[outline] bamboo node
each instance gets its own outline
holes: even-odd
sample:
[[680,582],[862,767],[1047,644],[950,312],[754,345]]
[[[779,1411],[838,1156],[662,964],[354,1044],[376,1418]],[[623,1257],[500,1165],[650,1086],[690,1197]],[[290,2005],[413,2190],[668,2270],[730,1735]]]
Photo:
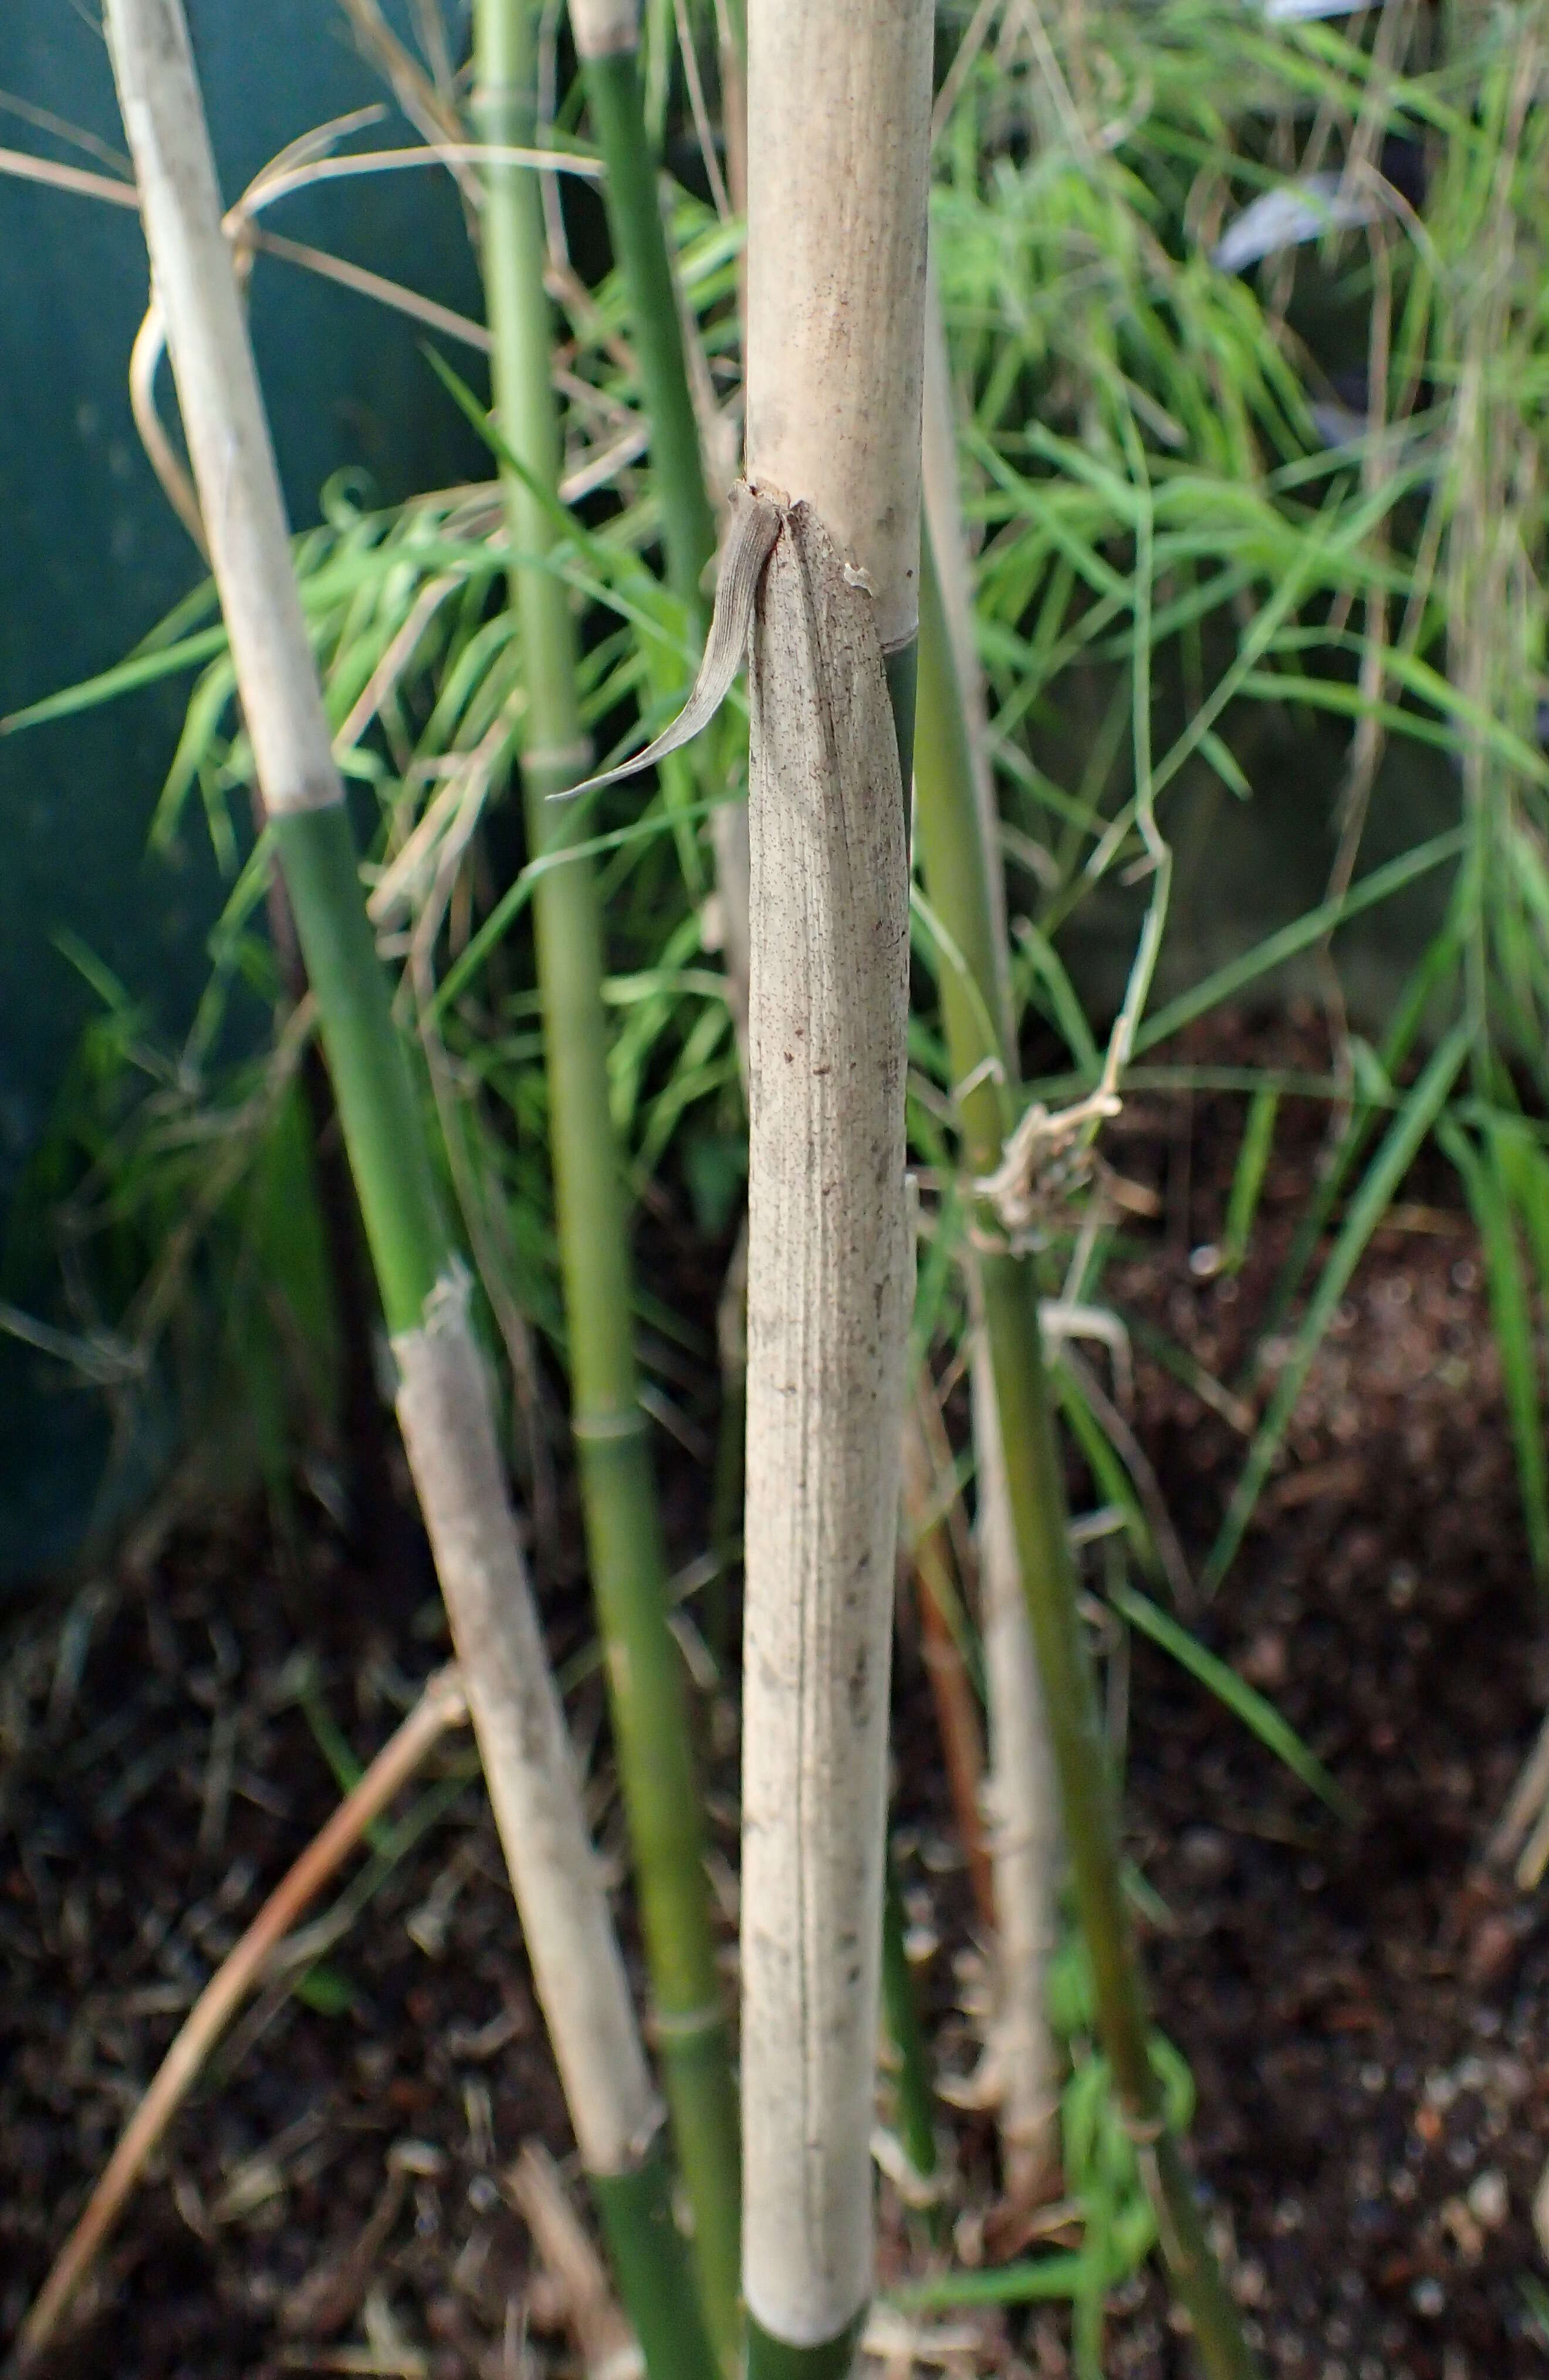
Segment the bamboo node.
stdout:
[[584,60],[593,61],[637,51],[639,37],[637,0],[571,0],[570,20],[577,55]]
[[635,2171],[645,2165],[666,2123],[666,2109],[664,2102],[659,2097],[653,2097],[647,2108],[645,2119],[628,2144],[625,2160],[617,2170],[627,2173]]
[[1115,1091],[1105,1086],[1067,1110],[1052,1113],[1038,1101],[1032,1102],[1003,1146],[1001,1162],[991,1173],[974,1178],[974,1190],[991,1204],[1010,1234],[1025,1232],[1050,1200],[1073,1187],[1090,1171],[1094,1128],[1120,1112],[1122,1103]]
[[582,737],[566,743],[548,746],[534,744],[525,748],[522,755],[523,765],[529,771],[558,773],[586,769],[592,757],[593,747],[589,737]]
[[261,787],[265,810],[272,817],[297,816],[324,810],[338,806],[343,800],[343,782],[336,773],[330,773],[327,777],[302,781],[295,785],[279,788]]
[[392,1343],[401,1365],[403,1347],[439,1332],[458,1329],[465,1322],[471,1293],[471,1276],[461,1258],[454,1256],[448,1261],[424,1302],[418,1330],[395,1334]]
[[663,2046],[675,2046],[708,2035],[725,2025],[725,2013],[719,2001],[712,2001],[685,2011],[665,2011],[656,2008],[651,2012],[647,2030]]
[[582,1443],[603,1443],[623,1440],[644,1435],[647,1427],[647,1418],[643,1409],[637,1408],[632,1413],[572,1415],[572,1435]]

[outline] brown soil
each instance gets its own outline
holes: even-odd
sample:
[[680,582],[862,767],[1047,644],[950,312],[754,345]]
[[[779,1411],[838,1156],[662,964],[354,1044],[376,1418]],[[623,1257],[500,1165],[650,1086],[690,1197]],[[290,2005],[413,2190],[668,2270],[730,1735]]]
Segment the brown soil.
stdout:
[[[1541,1902],[1480,1881],[1479,1856],[1549,1693],[1476,1246],[1446,1169],[1422,1163],[1361,1269],[1313,1377],[1257,1524],[1197,1633],[1275,1700],[1361,1804],[1360,1825],[1342,1828],[1207,1694],[1141,1639],[1130,1647],[1129,1848],[1171,1914],[1146,1945],[1161,2022],[1191,2061],[1201,2100],[1192,2143],[1218,2240],[1268,2371],[1309,2380],[1528,2380],[1549,2353],[1523,2291],[1543,2269],[1530,2212],[1549,2144],[1549,1937]],[[209,1518],[34,1609],[12,1632],[0,1674],[0,2338],[8,2340],[133,2103],[199,1986],[337,1797],[298,1694],[309,1669],[358,1756],[369,1755],[437,1657],[433,1604],[402,1625],[316,1517],[286,1544],[255,1518]],[[526,2137],[569,2142],[483,1797],[455,1740],[399,1804],[435,1814],[296,1995],[275,1990],[237,2024],[110,2249],[89,2318],[51,2368],[84,2380],[254,2380],[287,2368],[508,2377],[569,2356],[501,2178]],[[1118,1172],[1157,1191],[1158,1220],[1136,1226],[1103,1292],[1234,1382],[1311,1177],[1322,1111],[1286,1104],[1251,1261],[1236,1280],[1206,1277],[1242,1123],[1240,1098],[1131,1106],[1108,1147]],[[944,2058],[967,2062],[957,1994],[966,1912],[921,1670],[906,1646],[899,1670],[899,1795],[914,1900],[929,1897],[943,1943],[922,1977]],[[1137,1344],[1135,1419],[1192,1560],[1201,1560],[1244,1450],[1241,1435]],[[1136,2380],[1180,2380],[1191,2361],[1153,2278],[1120,2294],[1106,2369]],[[606,1854],[624,1869],[595,1676],[571,1698]],[[980,2363],[1066,2369],[1058,2318],[986,2325]],[[735,1859],[733,1710],[719,1694],[706,1714],[725,1773],[711,1813],[718,1864]],[[671,1506],[685,1560],[703,1535],[708,1475],[675,1455]],[[969,2196],[990,2189],[986,2125],[951,2117]],[[573,1585],[552,1595],[558,1653],[582,1641]],[[904,2233],[889,2201],[883,2252],[896,2265]]]

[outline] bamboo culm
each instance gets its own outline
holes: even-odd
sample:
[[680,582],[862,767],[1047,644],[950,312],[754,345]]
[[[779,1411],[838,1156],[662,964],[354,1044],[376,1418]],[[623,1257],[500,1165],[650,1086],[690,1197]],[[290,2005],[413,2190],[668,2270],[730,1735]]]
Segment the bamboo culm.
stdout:
[[[705,573],[716,548],[716,526],[687,370],[683,325],[645,114],[638,55],[637,0],[570,0],[570,17],[594,133],[607,170],[603,188],[615,261],[629,300],[631,331],[650,425],[650,454],[668,584],[684,607],[690,640],[699,642],[705,613]],[[741,1539],[745,1348],[744,1270],[739,1257],[729,1269],[726,1295],[738,1308],[732,1335],[722,1332],[723,1411],[717,1456],[714,1542],[727,1566],[705,1609],[714,1650],[722,1654],[730,1629],[729,1548]],[[748,954],[748,831],[745,801],[721,800],[709,820],[721,925],[720,946],[733,1029],[745,1084]],[[720,792],[705,749],[696,748],[689,760],[709,799]]]
[[[660,2050],[677,2157],[693,2218],[693,2245],[707,2321],[723,2363],[736,2352],[738,2291],[738,2151],[736,2098],[710,1917],[684,1671],[667,1616],[665,1560],[647,1434],[635,1368],[632,1294],[622,1162],[610,1114],[601,920],[589,860],[584,856],[544,875],[533,903],[551,1115],[551,1143],[578,1465],[591,1580],[605,1648],[613,1730],[632,1841]],[[551,322],[539,191],[522,169],[489,169],[482,241],[496,410],[502,444],[528,476],[504,472],[504,497],[513,550],[537,557],[554,541],[553,515],[535,490],[558,487],[559,429],[550,379]],[[537,560],[511,570],[511,601],[519,625],[527,707],[522,769],[531,852],[553,853],[587,832],[582,807],[550,800],[585,777],[587,750],[578,710],[575,627],[564,586]],[[475,122],[487,143],[518,146],[534,136],[534,12],[529,0],[479,0],[475,20]]]
[[225,237],[212,160],[180,0],[109,0],[107,30],[159,299],[260,791],[276,839],[400,1374],[399,1413],[533,1968],[583,2159],[593,2180],[653,2379],[712,2374],[713,2361],[679,2308],[666,2323],[656,2300],[692,2293],[656,2276],[675,2247],[657,2104],[581,1805],[574,1764],[499,1460],[492,1393],[439,1209],[419,1106],[363,907],[355,849],[298,595],[273,456]]
[[930,2210],[932,2232],[940,2237],[943,2230],[929,2052],[908,1956],[905,1912],[889,1849],[885,1873],[882,1960],[882,2003],[895,2058],[894,2115],[896,2133],[908,2166],[907,2197]]
[[[974,1323],[971,1372],[983,1637],[990,1756],[986,1803],[995,1901],[994,1994],[983,2080],[1001,2132],[1003,2191],[1013,2204],[1035,2203],[1057,2159],[1058,2062],[1046,2007],[1046,1974],[1054,1942],[1060,1821],[1046,1718],[1010,1521],[1005,1463],[973,1254],[965,1257]],[[958,458],[945,336],[933,273],[927,280],[923,435],[924,548],[914,793],[918,839],[929,896],[968,965],[979,1003],[971,1002],[953,970],[943,969],[942,994],[952,1079],[966,1084],[981,1072],[986,1018],[994,1029],[997,1056],[1008,1085],[1017,1075],[1005,901],[957,480]],[[993,1148],[1001,1117],[995,1085],[982,1077],[968,1096],[971,1138],[982,1153]]]
[[[1061,1469],[1042,1352],[1036,1281],[1031,1260],[1008,1249],[999,1218],[987,1199],[978,1198],[976,1217],[984,1326],[1003,1457],[1012,1546],[1036,1654],[1079,1912],[1094,1972],[1099,2033],[1155,2210],[1162,2249],[1208,2380],[1250,2380],[1256,2368],[1210,2250],[1179,2145],[1165,2130],[1161,2087],[1151,2058],[1151,2028],[1121,1886],[1116,1797],[1090,1657],[1082,1633]],[[977,977],[978,1001],[944,967],[942,991],[953,1078],[976,1084],[958,1099],[965,1168],[980,1182],[1000,1163],[1006,1118],[1000,1091],[984,1062],[1010,1056],[986,1044],[982,1016],[994,1014],[993,923],[982,837],[958,829],[974,815],[974,792],[964,713],[927,539],[922,601],[921,674],[917,763],[940,798],[922,797],[916,811],[917,844],[931,904]]]
[[667,581],[698,626],[704,613],[703,574],[716,549],[716,531],[686,369],[683,330],[645,118],[638,60],[638,11],[635,0],[571,0],[570,14],[592,126],[607,170],[603,190],[615,261],[628,295],[632,334],[650,426],[650,461],[661,517]]
[[[667,582],[683,604],[696,641],[705,615],[705,574],[716,549],[716,527],[687,370],[682,322],[645,118],[638,59],[638,13],[634,0],[571,0],[571,18],[594,129],[606,168],[604,191],[614,253],[629,298],[632,328],[651,431],[651,462],[661,516]],[[745,804],[722,801],[712,815],[711,827],[722,914],[722,949],[733,1024],[745,1075],[748,878],[748,843]]]
[[871,2136],[876,2073],[889,1671],[911,1261],[903,1185],[909,905],[904,808],[912,651],[917,614],[920,398],[932,13],[927,0],[862,0],[838,17],[819,0],[755,0],[748,13],[747,479],[780,523],[757,590],[749,647],[751,899],[749,1243],[742,1909],[744,2287],[750,2380],[822,2380],[848,2370],[864,2322],[872,2281]]

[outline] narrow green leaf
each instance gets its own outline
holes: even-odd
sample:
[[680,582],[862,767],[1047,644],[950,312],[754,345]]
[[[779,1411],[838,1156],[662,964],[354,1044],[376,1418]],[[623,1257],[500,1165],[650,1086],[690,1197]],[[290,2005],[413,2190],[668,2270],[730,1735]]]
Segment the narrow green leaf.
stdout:
[[1156,1012],[1136,1036],[1137,1054],[1152,1047],[1232,997],[1281,964],[1322,940],[1339,926],[1465,851],[1470,831],[1458,827],[1439,834],[1362,877],[1340,898],[1323,902]]
[[1277,1090],[1267,1087],[1255,1091],[1250,1104],[1230,1191],[1221,1254],[1225,1269],[1230,1273],[1240,1269],[1245,1256],[1272,1148],[1279,1102]]
[[1123,2276],[1108,2274],[1100,2261],[1083,2252],[1064,2252],[986,2270],[949,2273],[900,2287],[888,2292],[886,2301],[905,2312],[942,2311],[960,2306],[1018,2304],[1071,2301],[1095,2286],[1104,2287]]
[[1367,1244],[1443,1107],[1468,1052],[1472,1030],[1466,1023],[1455,1026],[1434,1054],[1389,1129],[1354,1197],[1292,1345],[1266,1413],[1257,1431],[1205,1568],[1202,1584],[1207,1597],[1218,1586],[1240,1547],[1323,1338]]
[[1124,1617],[1164,1649],[1240,1720],[1276,1757],[1347,1824],[1354,1824],[1360,1815],[1355,1804],[1296,1731],[1270,1702],[1144,1595],[1119,1582],[1108,1589],[1108,1599]]
[[305,2005],[326,2017],[345,2014],[355,2004],[357,1997],[355,1986],[341,1970],[326,1961],[319,1961],[301,1974],[291,1985],[293,1993]]
[[1495,1331],[1533,1571],[1541,1584],[1549,1578],[1549,1466],[1546,1462],[1531,1307],[1513,1218],[1508,1174],[1495,1134],[1488,1134],[1482,1153],[1460,1128],[1444,1121],[1437,1137],[1460,1175],[1482,1244]]

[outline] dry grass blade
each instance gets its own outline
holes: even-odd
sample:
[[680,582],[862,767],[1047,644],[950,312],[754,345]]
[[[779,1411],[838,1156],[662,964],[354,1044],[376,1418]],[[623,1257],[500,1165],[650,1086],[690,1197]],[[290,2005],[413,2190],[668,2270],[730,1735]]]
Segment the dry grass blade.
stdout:
[[405,2204],[408,2187],[408,2175],[401,2166],[393,2165],[363,2228],[342,2254],[331,2257],[311,2271],[282,2308],[281,2325],[287,2333],[298,2338],[324,2338],[337,2332],[350,2320],[369,2285],[376,2260],[388,2240]]
[[1156,1553],[1179,1609],[1188,1614],[1197,1609],[1199,1601],[1193,1580],[1154,1469],[1132,1429],[1086,1363],[1067,1343],[1058,1357],[1072,1378],[1080,1393],[1128,1471],[1144,1511]]
[[419,1700],[329,1821],[284,1876],[200,1997],[168,2051],[31,2308],[20,2333],[19,2367],[28,2369],[47,2346],[149,2159],[237,2007],[296,1919],[449,1728],[466,1723],[467,1712],[458,1672],[449,1666],[430,1679]]
[[[431,144],[452,148],[458,144],[462,128],[457,111],[389,26],[376,0],[339,0],[363,55],[375,64],[390,86],[405,116]],[[476,212],[483,197],[477,177],[461,164],[455,176],[466,205]]]
[[247,245],[381,303],[480,352],[489,353],[490,337],[484,325],[390,278],[354,264],[325,250],[264,230],[249,229],[246,234]]
[[725,222],[732,211],[716,147],[701,79],[692,27],[689,20],[686,0],[673,0],[676,30],[697,142],[717,214]]
[[1547,1718],[1488,1843],[1486,1856],[1493,1866],[1503,1869],[1515,1865],[1515,1879],[1520,1890],[1535,1889],[1549,1861],[1549,1721]]
[[133,184],[8,148],[0,148],[0,173],[79,195],[88,196],[126,209],[138,211],[139,200]]

